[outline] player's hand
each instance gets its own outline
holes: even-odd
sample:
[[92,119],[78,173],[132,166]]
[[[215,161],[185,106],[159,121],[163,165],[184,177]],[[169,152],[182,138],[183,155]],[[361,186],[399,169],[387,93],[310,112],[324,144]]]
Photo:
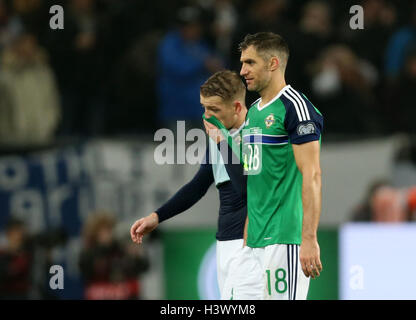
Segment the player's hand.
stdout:
[[136,221],[132,226],[130,232],[131,237],[132,241],[138,244],[141,244],[143,240],[143,236],[146,234],[150,233],[152,231],[157,227],[159,223],[159,219],[157,213],[154,212],[149,215]]
[[320,258],[320,250],[319,245],[316,238],[312,238],[308,239],[303,239],[300,248],[300,260],[303,271],[306,277],[310,277],[310,276],[314,279],[319,276],[322,269],[322,264]]
[[205,120],[203,120],[206,133],[210,136],[211,139],[218,144],[219,143],[223,140],[224,140],[224,137],[220,129],[218,128],[214,125],[210,123]]

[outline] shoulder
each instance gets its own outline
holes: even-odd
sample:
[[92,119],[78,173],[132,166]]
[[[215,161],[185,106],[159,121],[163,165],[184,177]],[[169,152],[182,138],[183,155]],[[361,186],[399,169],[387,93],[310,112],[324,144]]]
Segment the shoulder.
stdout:
[[282,95],[281,99],[286,108],[285,123],[285,127],[289,134],[291,143],[294,144],[300,144],[311,141],[320,139],[320,136],[323,129],[323,119],[322,115],[305,96],[305,95],[289,86]]
[[282,93],[281,99],[285,107],[287,113],[290,114],[296,115],[296,116],[300,122],[310,120],[316,116],[321,116],[321,114],[302,92],[296,90],[289,85],[288,88]]

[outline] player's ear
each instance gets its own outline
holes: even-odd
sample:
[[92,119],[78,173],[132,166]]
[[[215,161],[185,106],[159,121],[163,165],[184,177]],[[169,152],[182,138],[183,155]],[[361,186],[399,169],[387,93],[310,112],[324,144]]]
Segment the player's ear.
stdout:
[[242,105],[240,101],[239,100],[235,100],[233,103],[235,112],[238,114],[242,111]]
[[270,67],[271,71],[273,71],[279,68],[280,63],[280,59],[277,56],[273,56],[270,60]]

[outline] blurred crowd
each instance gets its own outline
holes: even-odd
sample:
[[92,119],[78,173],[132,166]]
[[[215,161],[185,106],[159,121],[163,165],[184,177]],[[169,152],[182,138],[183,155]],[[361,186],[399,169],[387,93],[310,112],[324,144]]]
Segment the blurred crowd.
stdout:
[[352,211],[351,221],[370,222],[387,222],[392,223],[416,221],[416,185],[409,187],[397,187],[390,181],[382,179],[373,182],[369,187],[363,201]]
[[0,299],[56,299],[56,296],[49,286],[49,280],[50,276],[49,271],[50,266],[54,264],[53,259],[53,253],[54,249],[64,246],[67,241],[67,236],[65,231],[61,228],[47,230],[36,234],[29,232],[28,227],[24,220],[18,218],[13,215],[10,216],[4,229],[0,234]]
[[115,230],[116,224],[116,218],[104,212],[96,214],[91,216],[84,226],[83,234],[84,240],[83,247],[80,257],[80,268],[84,283],[85,291],[84,298],[90,300],[115,300],[138,299],[141,295],[141,289],[138,277],[149,268],[149,263],[148,258],[142,246],[138,246],[131,242],[128,234],[117,239]]
[[[142,298],[141,275],[149,269],[149,259],[145,247],[133,244],[124,229],[121,236],[116,232],[117,220],[114,215],[101,211],[91,213],[82,230],[81,245],[78,256],[71,256],[70,259],[78,261],[79,276],[82,283],[82,292],[80,298],[91,300],[115,300],[138,299]],[[61,263],[55,258],[57,250],[63,250],[68,244],[68,236],[63,228],[47,230],[38,234],[30,233],[24,220],[11,216],[4,230],[0,234],[0,300],[29,299],[60,299],[59,290],[53,290],[50,284],[51,278],[50,267]],[[63,289],[66,282],[62,279]]]
[[386,176],[375,179],[368,184],[367,191],[364,192],[362,200],[354,207],[350,215],[350,221],[395,222],[416,222],[416,152],[416,140],[414,139],[405,142],[397,149],[393,157],[393,168],[390,173],[388,179]]
[[[173,127],[176,120],[185,120],[192,126],[199,126],[202,112],[199,102],[199,87],[210,74],[222,68],[240,69],[237,46],[245,34],[261,31],[271,31],[281,34],[289,43],[291,54],[287,71],[287,82],[305,93],[325,115],[325,133],[352,136],[389,134],[399,132],[414,133],[413,123],[416,76],[416,3],[410,0],[376,0],[348,1],[312,0],[308,1],[270,0],[192,0],[187,1],[87,0],[0,0],[0,145],[32,145],[47,144],[59,137],[112,136],[122,134],[153,133],[158,127]],[[61,5],[64,10],[64,29],[51,30],[49,22],[53,15],[48,11],[52,5]],[[350,29],[350,6],[360,4],[364,13],[364,29]],[[247,98],[248,105],[257,97],[251,93]]]

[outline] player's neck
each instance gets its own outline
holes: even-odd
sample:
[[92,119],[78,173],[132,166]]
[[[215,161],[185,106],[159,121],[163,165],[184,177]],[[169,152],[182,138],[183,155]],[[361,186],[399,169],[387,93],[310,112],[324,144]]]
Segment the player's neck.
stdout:
[[261,97],[261,106],[263,106],[269,102],[287,85],[285,80],[284,77],[279,77],[276,79],[272,79],[267,87],[265,88],[260,92],[259,93]]
[[239,115],[239,116],[232,129],[238,130],[243,124],[245,121],[247,112],[247,108],[245,106]]

